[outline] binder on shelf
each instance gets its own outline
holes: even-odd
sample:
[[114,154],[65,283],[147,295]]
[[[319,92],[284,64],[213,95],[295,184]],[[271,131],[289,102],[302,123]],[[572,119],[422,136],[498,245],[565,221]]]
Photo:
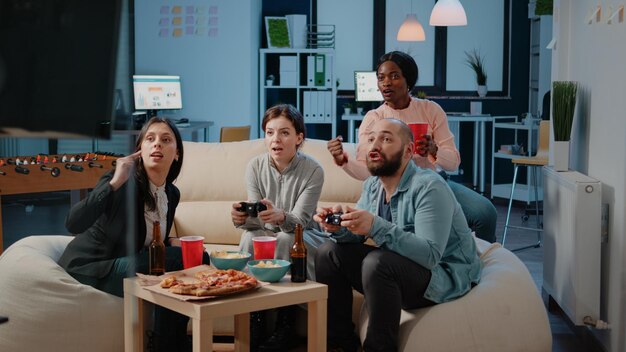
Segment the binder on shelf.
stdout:
[[333,122],[332,121],[331,116],[332,118],[332,93],[331,91],[327,91],[324,95],[325,95],[325,111],[324,122],[329,123]]
[[313,55],[309,55],[311,56],[307,56],[307,86],[315,86],[315,56]]
[[325,62],[325,83],[324,85],[329,88],[332,88],[331,76],[332,76],[333,69],[332,64],[333,66],[333,61],[331,56],[327,56]]
[[317,54],[315,57],[315,86],[324,86],[325,84],[326,79],[325,74],[325,55],[321,54]]
[[326,92],[324,91],[318,91],[317,94],[318,113],[318,117],[317,122],[324,122],[325,116],[325,96]]
[[302,109],[303,115],[305,122],[309,121],[311,118],[311,112],[312,114],[311,107],[311,91],[304,91],[303,94],[303,104]]
[[310,96],[310,100],[309,104],[311,113],[311,118],[310,116],[309,122],[316,122],[318,118],[318,114],[317,110],[318,106],[317,101],[317,91],[311,91],[309,92]]

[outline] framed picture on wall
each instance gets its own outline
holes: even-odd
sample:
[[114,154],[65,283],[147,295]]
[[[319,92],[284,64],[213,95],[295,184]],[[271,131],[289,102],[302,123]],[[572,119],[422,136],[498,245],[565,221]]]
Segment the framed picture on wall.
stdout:
[[265,26],[268,45],[268,48],[291,48],[289,29],[288,23],[286,17],[271,17],[267,16],[269,17],[265,17]]

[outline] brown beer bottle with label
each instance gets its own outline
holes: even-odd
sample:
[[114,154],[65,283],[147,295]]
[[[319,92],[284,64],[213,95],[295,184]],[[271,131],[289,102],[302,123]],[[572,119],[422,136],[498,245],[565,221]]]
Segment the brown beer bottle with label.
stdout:
[[158,221],[154,221],[153,226],[153,238],[149,246],[149,271],[150,275],[163,275],[165,271],[165,246],[163,241],[161,237],[160,222]]
[[303,228],[301,224],[296,224],[295,231],[295,238],[294,243],[290,251],[291,271],[291,282],[305,282],[307,279],[307,251],[304,243],[303,236]]

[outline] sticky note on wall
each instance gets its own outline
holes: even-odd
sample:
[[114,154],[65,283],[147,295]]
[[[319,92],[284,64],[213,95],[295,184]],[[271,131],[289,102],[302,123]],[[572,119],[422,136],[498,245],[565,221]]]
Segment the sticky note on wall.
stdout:
[[183,22],[182,17],[174,17],[172,20],[172,24],[175,25],[182,25]]
[[182,28],[177,28],[173,30],[173,37],[181,37],[183,35],[183,31]]
[[180,6],[173,6],[172,9],[172,13],[175,14],[181,14],[182,12],[182,7]]

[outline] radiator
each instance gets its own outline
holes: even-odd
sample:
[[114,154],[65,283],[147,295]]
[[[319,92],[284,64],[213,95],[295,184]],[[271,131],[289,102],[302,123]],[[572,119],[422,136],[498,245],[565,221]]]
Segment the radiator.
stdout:
[[600,313],[601,242],[601,182],[575,171],[557,172],[549,167],[544,167],[544,248],[543,288],[557,303],[575,325],[583,325],[583,317],[590,316],[597,319]]

